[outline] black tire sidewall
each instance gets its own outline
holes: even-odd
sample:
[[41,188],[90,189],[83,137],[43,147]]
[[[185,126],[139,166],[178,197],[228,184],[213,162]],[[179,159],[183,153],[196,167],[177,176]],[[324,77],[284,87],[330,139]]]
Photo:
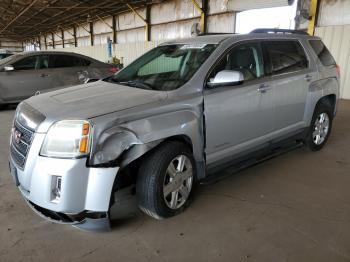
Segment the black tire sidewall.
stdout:
[[[140,173],[137,182],[137,193],[143,192],[137,197],[145,197],[148,199],[154,199],[149,203],[145,203],[142,198],[139,202],[140,206],[150,205],[150,210],[157,215],[158,218],[165,218],[174,216],[181,212],[189,205],[196,180],[196,168],[193,156],[189,148],[183,144],[178,142],[171,142],[162,146],[146,158],[140,169]],[[177,209],[172,209],[168,207],[164,200],[163,191],[164,181],[167,169],[172,160],[179,155],[184,155],[188,157],[191,162],[193,171],[193,178],[192,187],[188,198],[184,204]],[[146,191],[141,183],[146,183],[146,176],[151,176],[147,179],[156,185],[150,187]],[[152,196],[145,196],[144,194],[155,194]],[[153,173],[149,171],[153,169]]]

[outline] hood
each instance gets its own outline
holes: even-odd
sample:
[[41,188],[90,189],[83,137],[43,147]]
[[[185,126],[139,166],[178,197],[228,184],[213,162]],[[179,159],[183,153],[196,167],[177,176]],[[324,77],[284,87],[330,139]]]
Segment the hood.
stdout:
[[66,88],[32,97],[24,102],[28,104],[46,116],[46,118],[54,120],[71,119],[87,119],[106,114],[132,108],[150,103],[159,101],[167,98],[167,93],[163,91],[156,91],[140,89],[101,81],[93,82],[93,83]]

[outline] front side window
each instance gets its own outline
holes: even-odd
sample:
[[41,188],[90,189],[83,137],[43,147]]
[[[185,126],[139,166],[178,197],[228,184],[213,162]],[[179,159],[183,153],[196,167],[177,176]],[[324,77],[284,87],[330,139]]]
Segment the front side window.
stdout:
[[34,70],[36,67],[37,60],[37,56],[29,56],[31,57],[26,57],[14,63],[13,64],[14,69],[17,70]]
[[211,73],[209,77],[209,82],[214,82],[215,76],[217,76],[219,72],[228,71],[226,72],[232,71],[241,73],[243,77],[243,81],[247,81],[256,79],[265,76],[264,68],[263,59],[261,48],[259,43],[247,43],[245,44],[241,44],[235,47],[225,55],[215,67]]
[[263,43],[271,63],[271,69],[273,74],[280,74],[293,72],[297,71],[302,70],[308,67],[308,61],[305,53],[301,45],[298,41],[276,40],[278,41],[267,41]]
[[309,42],[316,55],[317,55],[319,59],[324,66],[328,66],[335,65],[336,63],[333,57],[327,48],[323,43],[321,40],[310,40]]
[[152,50],[139,58],[117,74],[110,78],[106,79],[106,81],[117,83],[139,88],[162,91],[167,91],[174,90],[180,87],[190,79],[216,48],[216,45],[212,44],[204,44],[195,43],[191,44],[179,44],[160,46]]

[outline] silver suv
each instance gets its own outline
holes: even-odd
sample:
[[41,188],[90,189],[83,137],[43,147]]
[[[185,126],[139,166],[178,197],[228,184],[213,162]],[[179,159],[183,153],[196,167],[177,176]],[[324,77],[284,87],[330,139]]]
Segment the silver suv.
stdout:
[[240,169],[303,143],[314,151],[321,149],[325,144],[330,134],[339,94],[339,70],[334,60],[320,39],[295,31],[274,31],[270,33],[261,30],[247,35],[210,35],[172,41],[158,46],[141,57],[112,77],[91,84],[77,86],[32,97],[18,105],[13,125],[10,149],[10,165],[11,173],[22,195],[31,208],[42,216],[56,222],[74,225],[87,230],[100,230],[109,225],[110,211],[116,200],[116,193],[126,189],[136,193],[139,207],[147,214],[158,219],[174,216],[187,206],[193,186],[198,182],[219,178],[217,170],[231,164]]

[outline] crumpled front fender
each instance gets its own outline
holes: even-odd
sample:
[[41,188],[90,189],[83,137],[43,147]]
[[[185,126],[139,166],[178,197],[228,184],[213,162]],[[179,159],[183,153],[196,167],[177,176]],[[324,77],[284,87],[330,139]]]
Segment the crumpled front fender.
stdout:
[[127,129],[119,127],[113,127],[102,134],[99,139],[99,143],[91,159],[91,165],[112,164],[118,164],[114,162],[120,157],[122,153],[132,147],[133,145],[142,144],[142,143],[136,136],[133,132]]

